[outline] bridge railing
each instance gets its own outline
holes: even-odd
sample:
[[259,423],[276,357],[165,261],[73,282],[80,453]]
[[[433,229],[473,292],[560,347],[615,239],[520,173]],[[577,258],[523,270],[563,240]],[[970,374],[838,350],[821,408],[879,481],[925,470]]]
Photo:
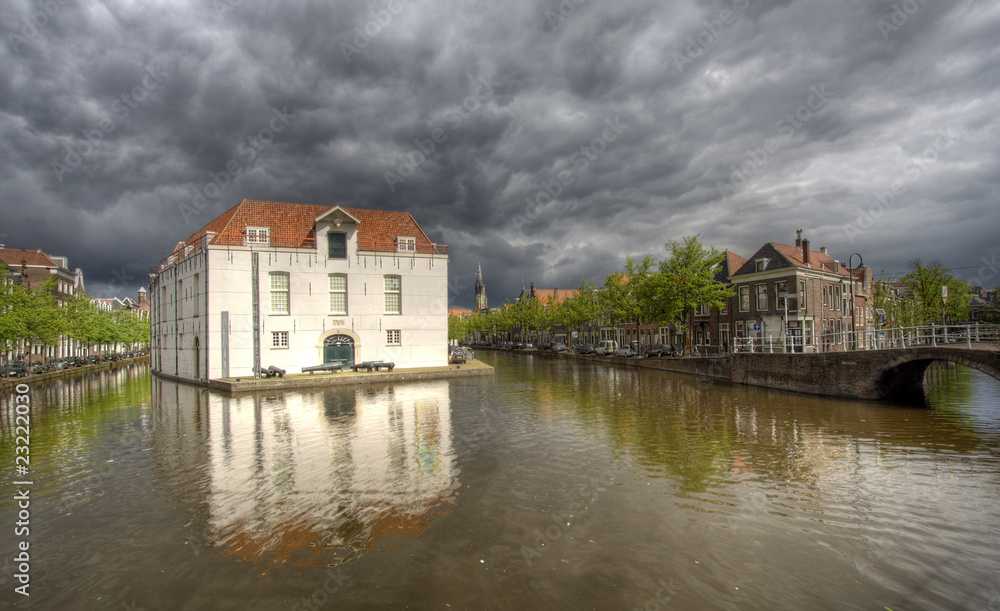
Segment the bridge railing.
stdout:
[[905,348],[923,346],[947,346],[964,345],[969,348],[974,344],[1000,344],[1000,325],[977,324],[960,325],[926,325],[922,326],[881,329],[875,333],[874,347],[883,349],[892,348]]
[[790,335],[786,339],[781,336],[768,336],[738,337],[733,339],[732,350],[737,353],[837,352],[855,349],[898,349],[925,346],[954,346],[972,348],[976,345],[989,344],[1000,347],[1000,325],[975,323],[962,325],[930,325],[875,329],[860,331],[852,335],[849,331],[819,334],[810,336]]

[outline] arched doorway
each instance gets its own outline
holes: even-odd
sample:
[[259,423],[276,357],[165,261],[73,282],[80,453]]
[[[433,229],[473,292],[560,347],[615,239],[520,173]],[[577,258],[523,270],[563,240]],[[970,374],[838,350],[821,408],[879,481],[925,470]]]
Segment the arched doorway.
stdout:
[[197,379],[200,379],[200,341],[197,335],[194,339],[194,357],[195,373],[194,377]]
[[325,338],[323,346],[323,362],[326,363],[339,361],[343,364],[344,368],[351,367],[354,363],[354,339],[348,335],[338,334]]

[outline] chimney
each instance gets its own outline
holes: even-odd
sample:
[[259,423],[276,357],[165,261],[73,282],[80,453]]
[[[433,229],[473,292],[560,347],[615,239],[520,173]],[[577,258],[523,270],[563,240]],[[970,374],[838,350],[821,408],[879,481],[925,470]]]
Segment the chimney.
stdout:
[[801,241],[801,245],[803,256],[803,260],[806,266],[810,266],[810,259],[809,240],[805,239]]
[[801,248],[802,244],[802,235],[803,229],[798,229],[796,232],[797,235],[795,245],[797,248]]
[[530,292],[529,296],[534,298],[535,294],[535,283],[532,281],[530,284]]
[[820,251],[824,254],[828,254],[828,250],[826,246],[822,246],[820,249]]

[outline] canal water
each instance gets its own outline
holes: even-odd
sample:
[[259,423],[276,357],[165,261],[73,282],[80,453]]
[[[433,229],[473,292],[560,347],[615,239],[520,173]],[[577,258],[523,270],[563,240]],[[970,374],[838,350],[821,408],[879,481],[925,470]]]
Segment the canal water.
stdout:
[[[16,536],[14,394],[1,397],[0,607],[45,609],[856,609],[1000,609],[1000,382],[968,369],[934,368],[926,406],[900,406],[830,399],[726,385],[662,371],[619,368],[529,356],[482,352],[476,356],[497,369],[494,377],[232,396],[158,379],[142,365],[31,386],[30,535]],[[17,595],[15,545],[30,542],[30,598]]]

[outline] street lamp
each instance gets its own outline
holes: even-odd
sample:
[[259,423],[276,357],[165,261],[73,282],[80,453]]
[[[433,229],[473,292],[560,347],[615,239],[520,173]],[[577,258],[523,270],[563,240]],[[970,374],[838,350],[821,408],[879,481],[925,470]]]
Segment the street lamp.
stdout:
[[852,264],[853,259],[856,255],[859,259],[859,268],[863,270],[864,269],[863,258],[859,253],[852,253],[849,258],[848,266],[851,279],[851,302],[852,324],[852,349],[857,349],[856,334],[856,311],[855,288],[854,268]]

